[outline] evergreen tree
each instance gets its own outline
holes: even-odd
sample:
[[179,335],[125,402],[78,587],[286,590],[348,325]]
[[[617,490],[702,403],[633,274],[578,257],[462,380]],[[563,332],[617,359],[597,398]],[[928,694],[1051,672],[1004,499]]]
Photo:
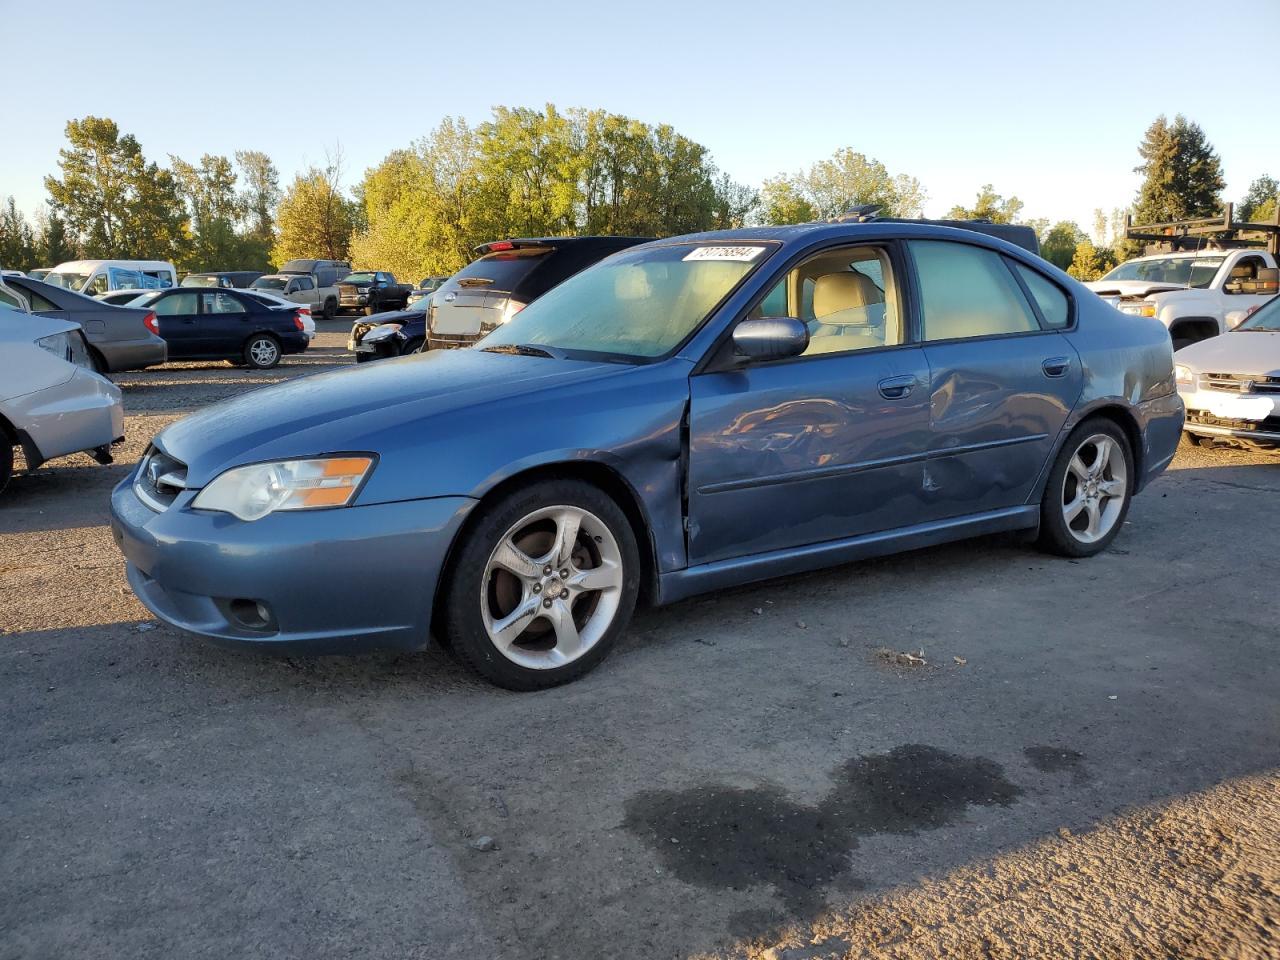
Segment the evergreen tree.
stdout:
[[1147,130],[1138,149],[1143,163],[1134,169],[1144,177],[1136,198],[1134,214],[1136,223],[1144,224],[1213,216],[1222,212],[1221,193],[1225,186],[1220,161],[1201,127],[1178,114],[1171,124],[1162,114]]
[[1280,195],[1280,182],[1267,175],[1263,175],[1251,183],[1245,196],[1236,207],[1235,216],[1239,221],[1258,222],[1273,218],[1277,196]]

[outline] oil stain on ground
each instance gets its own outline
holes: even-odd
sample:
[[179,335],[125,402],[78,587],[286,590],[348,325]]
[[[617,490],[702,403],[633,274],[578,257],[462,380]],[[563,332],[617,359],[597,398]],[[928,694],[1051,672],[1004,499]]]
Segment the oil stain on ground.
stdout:
[[1070,774],[1077,785],[1090,781],[1091,776],[1084,764],[1085,755],[1077,751],[1054,746],[1027,746],[1024,751],[1025,756],[1034,768],[1042,773],[1057,774]]
[[683,881],[707,887],[739,889],[772,883],[792,915],[810,916],[822,907],[822,887],[842,876],[850,867],[849,853],[860,837],[880,833],[906,834],[944,826],[955,820],[968,805],[1011,805],[1023,791],[1004,777],[1001,766],[988,759],[959,757],[928,745],[903,745],[887,753],[856,757],[835,770],[836,785],[816,807],[796,803],[778,786],[743,789],[724,786],[698,787],[681,791],[646,791],[627,802],[625,825],[653,846],[666,868]]

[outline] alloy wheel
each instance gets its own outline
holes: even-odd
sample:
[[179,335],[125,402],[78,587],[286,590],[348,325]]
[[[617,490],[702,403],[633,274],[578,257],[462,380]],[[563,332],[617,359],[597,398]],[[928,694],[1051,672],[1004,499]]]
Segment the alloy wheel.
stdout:
[[277,361],[279,352],[277,345],[271,340],[264,337],[253,342],[250,346],[250,355],[255,364],[264,367],[269,367]]
[[1110,436],[1100,433],[1089,436],[1080,443],[1070,460],[1064,476],[1061,503],[1065,525],[1073,537],[1082,543],[1093,543],[1107,536],[1114,527],[1122,513],[1129,492],[1126,459],[1117,442]]
[[624,578],[622,554],[618,541],[606,524],[590,512],[574,506],[558,505],[537,509],[511,526],[497,543],[485,567],[480,597],[483,625],[495,649],[510,661],[530,669],[555,669],[581,658],[602,639],[618,612]]

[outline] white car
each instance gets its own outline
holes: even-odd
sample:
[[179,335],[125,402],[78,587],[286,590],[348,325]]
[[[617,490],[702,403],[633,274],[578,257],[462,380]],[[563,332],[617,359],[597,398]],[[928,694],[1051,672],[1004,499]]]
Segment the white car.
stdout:
[[1280,296],[1251,313],[1229,333],[1178,350],[1174,356],[1177,387],[1186,408],[1185,432],[1202,442],[1230,441],[1251,446],[1280,446]]
[[124,417],[121,390],[96,372],[80,327],[67,321],[27,314],[0,303],[0,490],[12,476],[15,447],[23,448],[28,471],[33,471],[50,458],[86,451],[99,463],[111,463],[111,445],[124,439]]

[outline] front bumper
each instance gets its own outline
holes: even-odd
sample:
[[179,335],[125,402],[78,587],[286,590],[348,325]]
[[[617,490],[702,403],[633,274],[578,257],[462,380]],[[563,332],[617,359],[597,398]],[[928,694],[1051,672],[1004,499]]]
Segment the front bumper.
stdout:
[[482,338],[483,334],[452,334],[438,333],[431,331],[427,337],[428,349],[452,349],[469,347],[475,344]]
[[[167,511],[155,512],[140,501],[132,488],[132,474],[112,491],[111,524],[114,538],[126,558],[128,579],[136,595],[157,617],[174,626],[219,641],[290,652],[355,653],[376,649],[420,650],[428,644],[434,598],[446,551],[475,501],[461,496],[303,512],[280,512],[248,524],[226,514],[188,510],[194,492],[183,493]],[[236,600],[264,604],[271,616],[266,626],[247,626]]]
[[1229,438],[1268,444],[1280,444],[1280,394],[1268,393],[1260,394],[1212,389],[1179,387],[1187,408],[1185,431],[1198,436]]
[[369,303],[369,296],[363,293],[359,294],[340,294],[339,301],[340,308],[347,309],[353,309],[359,307],[363,307]]
[[[7,402],[5,412],[14,426],[30,443],[24,443],[29,460],[28,469],[34,469],[46,460],[111,444],[124,435],[124,415],[121,390],[110,381],[88,370],[76,368],[74,374],[62,383],[15,398]],[[37,462],[30,462],[32,451],[38,454]]]

